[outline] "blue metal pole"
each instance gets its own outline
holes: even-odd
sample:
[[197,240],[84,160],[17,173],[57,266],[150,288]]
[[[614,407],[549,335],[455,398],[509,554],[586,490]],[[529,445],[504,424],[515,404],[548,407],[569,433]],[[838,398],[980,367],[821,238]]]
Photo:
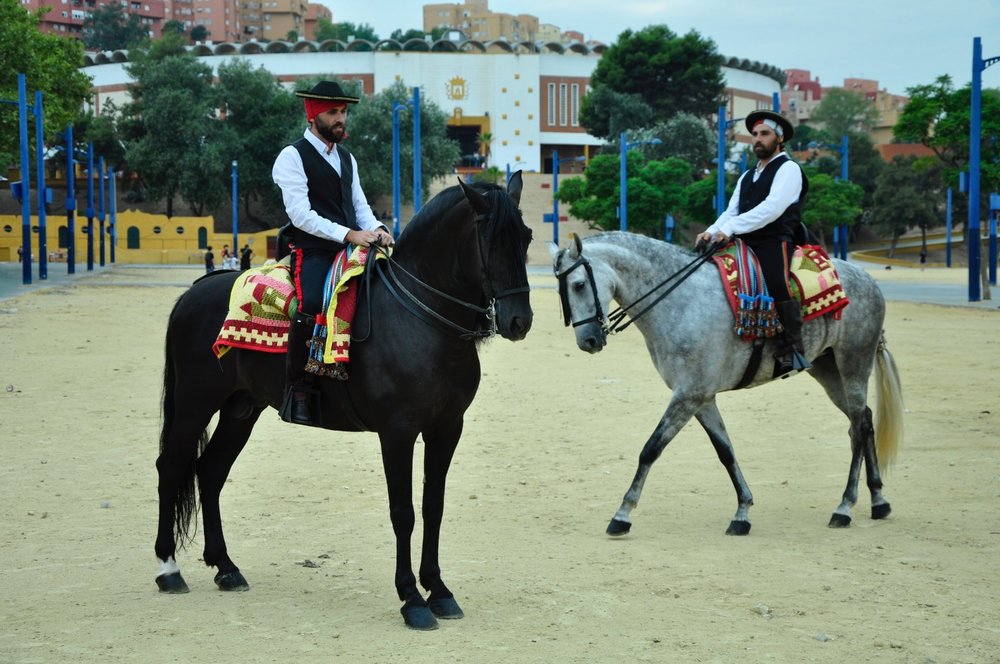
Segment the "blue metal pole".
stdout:
[[781,113],[781,108],[780,93],[778,92],[772,92],[772,110],[776,113]]
[[420,96],[419,87],[413,87],[413,93],[414,137],[413,142],[414,150],[413,165],[414,171],[413,175],[414,189],[413,195],[414,209],[414,213],[418,212],[422,206],[422,184],[421,161],[421,129]]
[[393,238],[398,239],[400,233],[401,197],[400,164],[400,133],[399,114],[400,104],[394,102],[392,117],[392,174],[393,196]]
[[726,117],[726,110],[725,106],[719,106],[718,111],[718,142],[717,167],[716,216],[720,215],[726,210],[725,199],[725,139]]
[[24,74],[18,74],[18,85],[19,97],[18,101],[21,163],[21,195],[22,225],[22,283],[26,285],[32,283],[31,271],[32,253],[30,195],[30,169],[27,120],[28,111],[26,87],[26,78]]
[[997,261],[998,257],[997,236],[997,219],[991,206],[989,218],[989,242],[988,247],[989,267],[988,271],[989,277],[989,283],[994,286],[997,284]]
[[553,241],[558,247],[559,241],[559,234],[558,230],[559,218],[558,193],[558,181],[559,165],[558,150],[553,150],[552,154],[553,176]]
[[968,192],[969,199],[968,212],[968,296],[970,302],[980,301],[981,297],[979,276],[980,270],[980,232],[979,209],[980,181],[981,87],[981,76],[983,69],[981,37],[975,37],[973,43],[971,96],[969,165]]
[[946,219],[946,267],[951,268],[951,253],[952,217],[953,191],[951,187],[948,187],[947,192]]
[[41,91],[36,91],[34,113],[35,117],[37,182],[36,186],[37,200],[37,208],[39,235],[39,263],[39,280],[46,280],[48,275],[46,205],[48,199],[45,184],[44,149],[44,121]]
[[105,186],[105,165],[104,156],[99,157],[99,167],[98,171],[99,183],[99,210],[98,215],[100,235],[99,244],[99,263],[101,267],[105,267]]
[[620,189],[619,214],[620,230],[623,232],[627,231],[628,226],[627,221],[627,153],[626,132],[620,132]]
[[[842,158],[841,165],[841,177],[844,182],[848,182],[848,167],[849,159],[848,155],[849,141],[848,135],[844,134],[842,138],[841,151]],[[848,229],[848,225],[844,223],[841,233],[841,252],[840,257],[843,261],[847,259],[848,238],[849,236]]]
[[69,124],[66,133],[67,155],[67,195],[66,200],[68,244],[67,265],[68,274],[75,274],[76,249],[75,226],[75,211],[76,207],[75,192],[75,163],[73,125]]
[[233,252],[235,256],[240,251],[238,236],[238,160],[232,160],[231,165],[232,222],[233,244]]
[[87,243],[87,270],[91,272],[94,268],[94,218],[95,214],[94,203],[94,165],[93,142],[88,143],[88,187],[87,208],[86,212],[88,220]]
[[116,247],[118,235],[117,233],[116,212],[116,183],[114,167],[109,165],[108,169],[109,179],[109,224],[110,246],[110,261],[113,265],[116,261]]

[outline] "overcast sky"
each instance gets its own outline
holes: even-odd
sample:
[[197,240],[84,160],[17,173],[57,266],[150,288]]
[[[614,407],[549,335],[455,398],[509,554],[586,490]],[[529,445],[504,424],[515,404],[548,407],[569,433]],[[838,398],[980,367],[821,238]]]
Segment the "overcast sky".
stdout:
[[[612,44],[622,31],[663,23],[678,35],[693,30],[715,42],[721,54],[756,60],[782,68],[808,69],[824,85],[840,85],[846,77],[874,79],[891,93],[904,94],[908,86],[931,83],[941,74],[949,74],[958,87],[970,82],[973,37],[982,37],[984,59],[1000,55],[1000,0],[507,0],[489,0],[489,9],[494,12],[535,14],[541,22],[584,33],[585,38]],[[396,29],[422,29],[422,0],[318,0],[332,9],[334,22],[345,21],[371,25],[380,37],[387,37]],[[1000,62],[984,72],[983,87],[1000,87]]]

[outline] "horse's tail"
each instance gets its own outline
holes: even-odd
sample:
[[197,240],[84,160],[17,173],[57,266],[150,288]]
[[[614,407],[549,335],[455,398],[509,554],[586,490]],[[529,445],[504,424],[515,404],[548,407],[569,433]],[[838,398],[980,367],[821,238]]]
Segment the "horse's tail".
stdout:
[[175,465],[167,475],[176,479],[175,492],[173,498],[175,544],[182,548],[192,540],[194,533],[190,529],[193,516],[197,514],[197,506],[195,480],[197,467],[197,459],[204,450],[208,442],[208,429],[202,431],[195,446],[190,449],[175,449],[167,450],[176,416],[175,394],[176,390],[176,372],[171,340],[175,315],[183,300],[183,295],[175,305],[169,317],[165,343],[165,360],[161,415],[162,423],[159,449],[160,453],[157,463],[162,484],[164,473],[160,465],[169,463]]
[[876,351],[875,377],[876,385],[876,404],[875,439],[880,469],[884,470],[890,467],[894,460],[902,443],[903,431],[903,403],[901,383],[894,358],[887,348],[884,333],[879,341]]

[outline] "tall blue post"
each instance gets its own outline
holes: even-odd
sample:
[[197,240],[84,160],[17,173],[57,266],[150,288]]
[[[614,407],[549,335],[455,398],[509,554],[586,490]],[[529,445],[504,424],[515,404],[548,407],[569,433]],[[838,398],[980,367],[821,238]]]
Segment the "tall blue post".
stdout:
[[238,236],[238,160],[232,160],[231,165],[231,187],[232,209],[232,214],[233,252],[237,256],[240,250]]
[[67,274],[75,274],[76,247],[75,228],[75,211],[76,207],[75,192],[75,157],[73,131],[73,124],[67,125],[66,136],[67,160],[67,193],[66,200],[68,244],[67,251]]
[[627,145],[625,131],[620,133],[620,190],[619,213],[620,231],[627,231]]
[[[841,151],[841,178],[844,183],[848,182],[848,165],[849,161],[848,157],[849,139],[847,133],[842,136]],[[848,224],[842,225],[840,243],[840,257],[843,261],[847,259],[848,235]]]
[[420,96],[419,87],[413,87],[413,94],[414,137],[413,142],[414,152],[413,163],[413,178],[414,190],[413,195],[414,213],[418,212],[422,206],[422,184],[421,161],[421,129]]
[[401,199],[400,162],[401,158],[400,151],[400,134],[399,111],[404,105],[394,102],[392,116],[392,173],[393,195],[393,237],[398,239],[400,232]]
[[558,150],[553,150],[552,155],[553,179],[553,211],[552,215],[553,231],[553,243],[558,246],[559,242],[559,234],[558,230],[559,220],[558,191],[558,181],[559,165]]
[[772,108],[773,112],[780,114],[781,110],[780,92],[772,92]]
[[968,296],[970,302],[979,301],[981,297],[980,284],[980,221],[979,217],[980,175],[981,103],[981,77],[983,69],[981,37],[975,37],[973,41],[970,122],[970,133],[968,195],[969,199],[968,212]]
[[98,179],[99,177],[99,208],[98,215],[100,235],[99,244],[99,263],[101,267],[105,267],[105,186],[105,162],[102,155],[99,159]]
[[94,268],[94,218],[95,214],[94,203],[94,178],[95,174],[94,165],[93,142],[88,143],[88,187],[87,208],[86,212],[88,220],[87,233],[87,270],[91,272]]
[[995,193],[991,193],[989,199],[989,280],[990,284],[995,286],[997,282],[998,241],[997,232],[997,214],[1000,209],[1000,194]]
[[45,184],[44,145],[44,122],[41,91],[36,91],[34,112],[35,118],[36,144],[37,159],[36,163],[37,171],[36,191],[37,195],[37,208],[39,235],[39,280],[46,280],[48,267],[47,243],[46,205],[48,198]]
[[720,215],[726,210],[725,197],[725,160],[726,162],[725,147],[726,109],[724,105],[720,105],[718,109],[718,142],[717,167],[716,216]]
[[118,235],[117,233],[116,212],[116,183],[114,167],[109,165],[108,169],[109,181],[109,231],[110,253],[110,261],[113,265],[116,261],[116,247]]
[[951,246],[952,224],[953,224],[952,217],[953,191],[951,187],[948,187],[947,192],[946,217],[946,267],[951,268]]
[[19,96],[18,100],[21,164],[21,193],[22,227],[22,283],[26,285],[32,283],[31,271],[32,253],[30,195],[30,169],[27,120],[28,111],[26,87],[26,78],[24,74],[18,74],[18,84]]

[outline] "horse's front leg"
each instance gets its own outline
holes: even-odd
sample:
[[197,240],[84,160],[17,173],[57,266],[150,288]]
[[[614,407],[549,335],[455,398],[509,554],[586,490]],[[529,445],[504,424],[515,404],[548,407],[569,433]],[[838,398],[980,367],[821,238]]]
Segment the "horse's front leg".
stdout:
[[639,464],[633,480],[623,499],[622,503],[607,527],[606,534],[613,536],[620,536],[628,533],[631,527],[630,513],[637,506],[645,482],[652,465],[658,458],[668,444],[701,406],[701,401],[684,395],[682,391],[676,391],[673,397],[658,425],[645,444],[639,458]]
[[727,535],[745,535],[749,533],[751,526],[748,516],[749,509],[753,504],[753,498],[749,487],[743,476],[735,457],[734,450],[714,398],[695,415],[708,435],[721,462],[727,471],[736,491],[738,502],[738,508],[726,532]]
[[417,587],[416,578],[412,570],[411,553],[411,538],[415,523],[415,515],[412,500],[412,483],[413,455],[416,432],[379,431],[384,472],[388,491],[390,517],[396,541],[396,556],[395,585],[399,599],[404,602],[400,610],[407,626],[414,629],[427,630],[438,628],[437,621]]
[[424,485],[422,502],[423,538],[419,576],[420,584],[429,592],[428,605],[434,615],[443,619],[458,619],[465,616],[453,594],[442,581],[439,559],[440,530],[443,516],[447,474],[463,428],[463,421],[459,420],[439,430],[422,432],[425,445],[424,464]]

